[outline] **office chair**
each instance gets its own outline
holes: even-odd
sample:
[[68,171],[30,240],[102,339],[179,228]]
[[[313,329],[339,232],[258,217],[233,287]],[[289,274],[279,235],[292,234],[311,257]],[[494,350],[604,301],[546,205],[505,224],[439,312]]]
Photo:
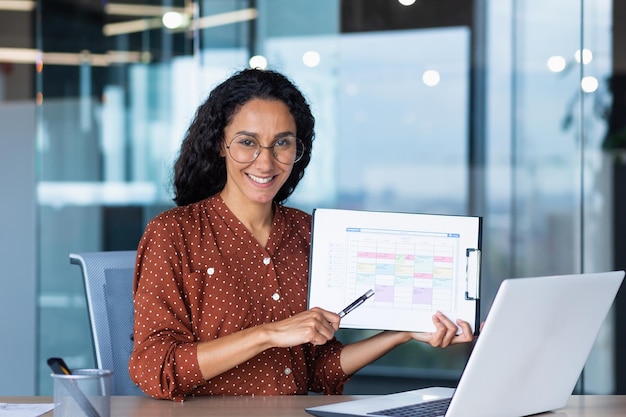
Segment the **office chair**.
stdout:
[[132,288],[136,251],[105,251],[104,252],[70,253],[70,263],[81,267],[84,282],[91,329],[95,352],[96,364],[98,368],[113,370],[112,387],[112,395],[144,395],[140,389],[131,381],[128,370],[128,363],[133,346],[133,309]]

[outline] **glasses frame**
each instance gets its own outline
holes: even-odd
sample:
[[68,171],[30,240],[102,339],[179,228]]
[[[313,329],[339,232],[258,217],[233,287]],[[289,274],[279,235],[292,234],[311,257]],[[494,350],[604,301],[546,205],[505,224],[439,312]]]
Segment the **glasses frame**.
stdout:
[[[295,136],[290,136],[279,138],[272,142],[272,145],[266,146],[261,145],[257,139],[248,135],[235,135],[225,146],[231,158],[238,163],[246,164],[251,163],[257,160],[263,149],[267,149],[276,161],[284,165],[292,165],[301,160],[305,152],[306,148],[302,140]],[[244,137],[256,143],[257,147],[254,158],[248,161],[241,161],[234,157],[231,150],[231,147],[234,141],[243,137]],[[292,162],[283,162],[279,160],[274,149],[277,142],[286,138],[295,138],[296,142],[296,159]],[[302,151],[299,155],[297,151],[299,145]]]

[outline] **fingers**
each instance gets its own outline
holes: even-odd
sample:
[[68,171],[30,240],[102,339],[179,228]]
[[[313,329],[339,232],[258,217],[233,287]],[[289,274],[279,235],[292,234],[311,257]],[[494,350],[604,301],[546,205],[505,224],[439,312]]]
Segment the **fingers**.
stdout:
[[292,316],[287,319],[272,323],[270,326],[272,330],[272,346],[289,347],[306,343],[310,343],[316,345],[322,345],[334,337],[334,333],[338,328],[340,319],[337,314],[318,308],[314,308]]
[[433,321],[436,330],[433,334],[430,344],[435,347],[440,347],[444,348],[450,345],[455,338],[457,333],[458,327],[453,323],[444,315],[440,312],[437,312],[433,317]]
[[[435,331],[431,333],[417,333],[413,335],[414,340],[422,341],[430,344],[431,346],[444,348],[453,344],[472,342],[473,338],[473,333],[470,324],[463,320],[458,319],[455,324],[441,312],[438,312],[434,314],[432,319],[435,326]],[[461,332],[457,334],[460,328]]]
[[474,339],[473,333],[471,327],[469,323],[463,320],[459,319],[456,320],[457,324],[461,329],[462,330],[461,334],[457,335],[456,340],[453,342],[458,343],[465,343],[470,342]]
[[310,343],[317,344],[323,344],[334,337],[334,334],[339,327],[340,317],[336,314],[316,307],[303,313],[308,313],[312,321],[303,323],[305,327],[309,325],[312,331]]
[[315,307],[308,311],[310,311],[315,312],[320,314],[324,317],[324,321],[327,323],[336,331],[338,330],[341,318],[338,314],[322,309],[318,307]]

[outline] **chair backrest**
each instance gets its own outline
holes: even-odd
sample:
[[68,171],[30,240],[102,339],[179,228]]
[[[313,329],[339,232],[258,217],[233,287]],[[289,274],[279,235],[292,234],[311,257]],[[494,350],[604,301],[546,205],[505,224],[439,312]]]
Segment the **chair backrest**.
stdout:
[[70,263],[81,266],[84,283],[97,368],[113,370],[112,395],[143,395],[142,391],[131,381],[128,370],[128,363],[133,346],[133,307],[132,288],[136,251],[106,251],[102,252],[78,253],[70,253]]

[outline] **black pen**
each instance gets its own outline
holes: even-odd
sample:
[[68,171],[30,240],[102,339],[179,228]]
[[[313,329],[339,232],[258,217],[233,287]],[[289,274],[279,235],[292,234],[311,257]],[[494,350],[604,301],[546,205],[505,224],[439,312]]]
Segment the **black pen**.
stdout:
[[337,314],[341,317],[343,317],[363,303],[375,293],[374,289],[370,289],[364,294],[349,305]]

